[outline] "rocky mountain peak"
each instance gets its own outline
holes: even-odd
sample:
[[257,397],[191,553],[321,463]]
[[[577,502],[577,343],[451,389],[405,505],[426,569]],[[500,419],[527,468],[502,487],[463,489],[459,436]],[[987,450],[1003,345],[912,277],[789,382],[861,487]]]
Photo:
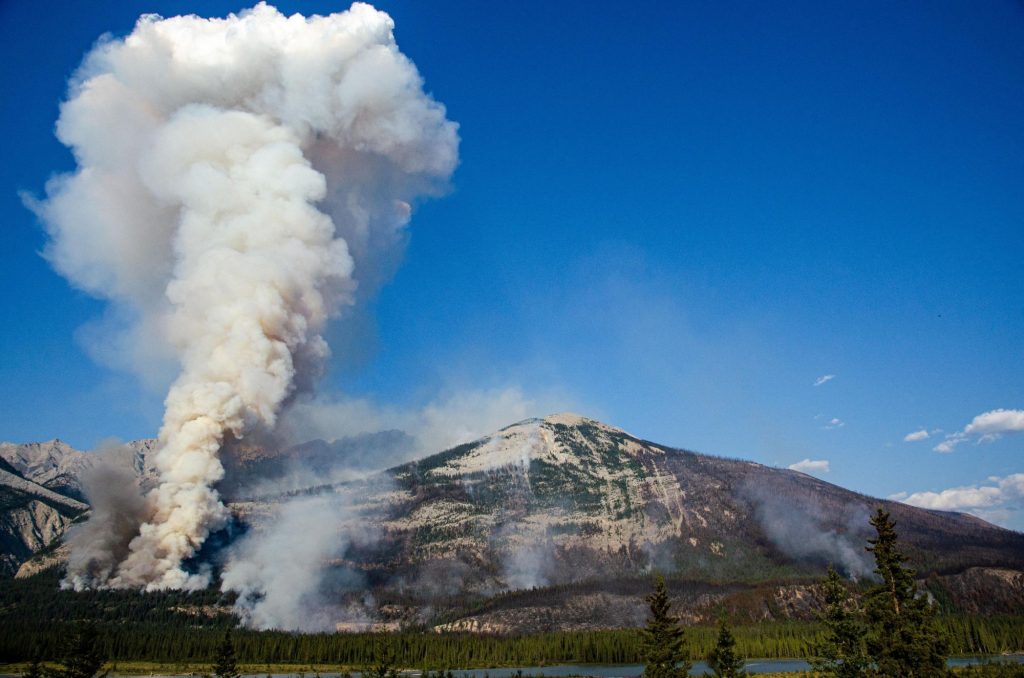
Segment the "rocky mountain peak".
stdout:
[[89,464],[87,455],[75,449],[58,438],[49,441],[20,444],[8,443],[0,443],[0,456],[18,471],[21,475],[38,483],[45,484],[62,475],[79,472]]
[[539,418],[526,419],[508,426],[489,436],[456,448],[427,460],[433,474],[439,476],[458,477],[512,468],[527,470],[536,462],[552,466],[589,466],[596,462],[615,465],[616,458],[627,456],[635,457],[645,451],[655,452],[623,430],[574,413],[562,412]]

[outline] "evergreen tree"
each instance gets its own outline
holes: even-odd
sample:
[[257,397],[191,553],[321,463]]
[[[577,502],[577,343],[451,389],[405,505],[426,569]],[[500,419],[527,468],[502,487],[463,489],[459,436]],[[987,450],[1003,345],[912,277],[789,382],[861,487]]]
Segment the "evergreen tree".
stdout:
[[230,628],[224,634],[222,642],[218,648],[214,666],[214,675],[218,678],[239,678],[240,674],[237,666],[235,650]]
[[377,654],[378,661],[373,665],[364,669],[361,673],[362,678],[399,678],[399,673],[396,667],[396,663],[394,654],[389,646],[382,642],[379,647]]
[[895,678],[926,678],[946,676],[947,641],[938,628],[935,611],[926,597],[918,595],[914,571],[905,566],[906,559],[899,548],[895,526],[888,513],[879,508],[870,521],[877,533],[867,550],[873,553],[880,583],[870,589],[865,596],[865,610],[868,628],[866,643],[869,656],[873,659],[880,675]]
[[687,659],[683,646],[683,631],[677,618],[669,614],[671,605],[663,577],[659,574],[656,579],[654,592],[645,598],[650,607],[650,615],[643,633],[643,642],[642,651],[645,665],[644,678],[681,678],[686,677],[691,667]]
[[708,664],[716,678],[744,678],[747,674],[743,669],[744,661],[736,652],[736,642],[723,614],[719,621],[718,634],[716,645],[708,655]]
[[45,673],[38,655],[34,655],[33,658],[23,674],[22,674],[21,678],[44,678]]
[[828,573],[822,584],[825,600],[825,609],[819,617],[826,627],[825,640],[814,648],[815,658],[811,661],[816,671],[842,678],[853,678],[866,675],[870,665],[870,661],[865,652],[865,640],[866,630],[861,617],[862,613],[851,596],[849,590],[836,570],[830,566]]
[[90,623],[81,623],[76,625],[64,643],[63,654],[60,667],[48,673],[54,678],[95,678],[99,675],[106,676],[107,672],[100,673],[106,659],[101,648],[96,627]]

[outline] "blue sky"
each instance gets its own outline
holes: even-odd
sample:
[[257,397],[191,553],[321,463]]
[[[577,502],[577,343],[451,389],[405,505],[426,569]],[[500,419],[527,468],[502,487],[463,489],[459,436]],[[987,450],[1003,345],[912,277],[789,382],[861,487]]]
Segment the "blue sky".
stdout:
[[[1024,407],[1024,5],[993,2],[825,3],[376,3],[395,18],[398,42],[461,129],[461,160],[449,195],[418,207],[403,264],[354,328],[335,327],[336,355],[322,389],[415,409],[448,392],[515,388],[538,407],[575,409],[659,442],[784,466],[806,459],[830,462],[822,478],[873,495],[990,487],[983,507],[963,492],[935,498],[1024,530],[1022,445],[1011,415],[969,434],[948,454],[932,448],[985,412]],[[20,442],[61,437],[84,449],[106,437],[151,437],[159,426],[163,394],[90,359],[83,328],[103,314],[105,304],[71,288],[39,255],[46,238],[18,192],[41,193],[48,176],[73,168],[72,156],[52,135],[66,80],[100,33],[127,34],[140,13],[222,15],[246,5],[218,2],[0,3],[3,151],[0,173],[0,309],[0,439]],[[325,13],[345,9],[344,3],[280,2],[282,12]],[[905,435],[924,429],[930,438],[906,443]]]

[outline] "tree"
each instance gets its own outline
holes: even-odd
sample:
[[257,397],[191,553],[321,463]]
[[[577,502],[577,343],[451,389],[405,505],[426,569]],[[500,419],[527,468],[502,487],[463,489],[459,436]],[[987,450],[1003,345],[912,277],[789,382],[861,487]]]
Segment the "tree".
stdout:
[[865,639],[866,631],[862,618],[862,611],[858,608],[841,576],[830,566],[826,577],[822,583],[825,600],[825,609],[819,617],[826,627],[825,641],[814,648],[815,658],[811,661],[816,671],[842,678],[853,678],[866,675],[871,663],[865,652]]
[[34,655],[33,658],[23,674],[22,674],[21,678],[44,678],[44,670],[38,655]]
[[361,673],[362,678],[399,678],[399,673],[395,665],[395,657],[389,646],[382,641],[379,647],[377,654],[378,661],[372,666],[365,668]]
[[225,632],[222,642],[218,648],[214,666],[214,675],[218,678],[239,678],[240,674],[237,665],[235,652],[230,629]]
[[106,676],[107,672],[99,673],[107,660],[100,646],[98,633],[94,624],[88,623],[79,623],[74,628],[65,642],[59,668],[48,673],[54,678],[94,678]]
[[642,651],[645,664],[644,678],[684,678],[691,668],[683,648],[683,630],[679,624],[678,618],[670,615],[671,605],[663,577],[659,574],[656,578],[654,592],[645,598],[650,607],[650,615],[643,633],[643,644]]
[[896,678],[928,678],[946,675],[947,641],[938,628],[934,608],[926,597],[918,595],[914,570],[905,566],[906,560],[899,547],[894,523],[887,512],[879,508],[870,521],[878,535],[869,541],[868,551],[874,555],[879,583],[868,591],[865,597],[865,608],[868,630],[866,641],[867,650],[880,675]]
[[718,635],[716,645],[708,655],[708,664],[716,678],[743,678],[748,674],[743,670],[744,660],[736,654],[735,639],[723,615],[719,621]]

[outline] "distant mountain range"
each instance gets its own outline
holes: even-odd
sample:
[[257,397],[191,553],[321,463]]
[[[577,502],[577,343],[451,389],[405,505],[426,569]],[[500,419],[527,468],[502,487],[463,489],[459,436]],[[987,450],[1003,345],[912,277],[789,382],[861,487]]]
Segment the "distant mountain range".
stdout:
[[[695,453],[649,442],[611,426],[578,415],[560,414],[516,423],[482,439],[383,471],[371,472],[375,459],[393,458],[412,442],[397,430],[334,442],[315,441],[280,451],[251,448],[231,453],[223,489],[236,518],[235,533],[271,531],[278,506],[310,500],[310,524],[337,521],[346,535],[345,548],[332,556],[330,567],[360,576],[359,592],[373,591],[376,616],[388,625],[414,624],[469,631],[511,631],[628,626],[643,622],[642,596],[655,569],[674,579],[685,618],[709,620],[722,605],[753,620],[809,616],[819,601],[814,582],[831,562],[853,577],[871,576],[872,564],[864,546],[871,532],[867,517],[879,505],[892,513],[907,554],[936,598],[951,607],[980,614],[1024,611],[1024,534],[1003,529],[970,515],[921,509],[855,493],[799,472]],[[58,441],[25,445],[0,444],[0,572],[24,577],[61,561],[60,537],[87,508],[80,477],[95,459]],[[150,440],[132,442],[114,452],[119,464],[130,465],[144,487],[155,481],[150,462],[154,443]]]

